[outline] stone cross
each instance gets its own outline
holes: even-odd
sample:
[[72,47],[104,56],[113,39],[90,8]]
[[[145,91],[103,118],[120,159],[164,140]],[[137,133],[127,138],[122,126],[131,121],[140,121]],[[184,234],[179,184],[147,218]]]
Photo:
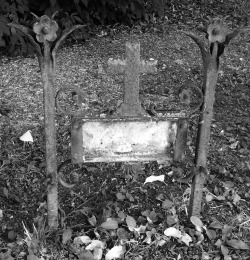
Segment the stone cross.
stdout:
[[126,45],[125,60],[119,60],[108,59],[108,71],[114,74],[119,74],[124,73],[123,103],[117,109],[114,114],[115,116],[128,117],[143,116],[147,116],[146,111],[142,107],[139,98],[139,79],[140,73],[154,73],[158,70],[156,68],[157,60],[150,61],[146,62],[140,59],[140,42],[127,42]]

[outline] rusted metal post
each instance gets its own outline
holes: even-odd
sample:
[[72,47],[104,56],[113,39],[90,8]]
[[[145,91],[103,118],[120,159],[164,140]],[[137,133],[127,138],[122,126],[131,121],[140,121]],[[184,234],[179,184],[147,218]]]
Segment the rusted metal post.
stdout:
[[44,60],[42,70],[42,77],[44,89],[44,117],[45,129],[46,163],[46,172],[47,176],[50,180],[48,187],[47,200],[48,213],[48,222],[51,228],[58,228],[58,207],[57,174],[56,141],[55,115],[55,95],[54,82],[53,67],[50,48],[51,43],[45,40],[44,45]]
[[[58,198],[57,187],[58,185],[56,151],[56,139],[55,116],[55,98],[54,79],[55,59],[57,50],[62,42],[71,32],[84,26],[85,25],[76,25],[63,31],[62,36],[58,39],[56,33],[58,29],[58,25],[53,19],[57,12],[52,15],[51,19],[45,15],[39,17],[33,14],[37,20],[33,27],[33,31],[35,32],[37,38],[33,38],[32,30],[22,25],[11,23],[9,25],[22,31],[26,35],[33,47],[37,55],[40,69],[41,71],[44,90],[44,117],[45,129],[46,163],[46,172],[48,180],[49,180],[47,190],[48,222],[48,226],[53,229],[58,228]],[[41,47],[36,41],[44,44],[44,52],[42,53]],[[52,50],[51,48],[52,42],[57,41]]]
[[202,31],[207,34],[210,41],[210,52],[206,50],[204,42],[191,32],[183,32],[194,40],[194,41],[198,46],[201,52],[203,63],[204,72],[203,85],[203,92],[204,100],[201,108],[199,120],[196,148],[195,162],[196,168],[194,169],[195,175],[192,185],[189,210],[189,217],[194,216],[199,216],[201,211],[201,207],[203,191],[203,186],[207,172],[206,166],[209,149],[210,136],[211,124],[213,116],[213,107],[215,99],[215,90],[217,82],[219,65],[219,58],[223,53],[225,48],[233,38],[242,32],[246,32],[250,30],[250,27],[240,28],[236,29],[233,31],[227,30],[228,26],[224,24],[223,19],[216,18],[205,21]]
[[[201,108],[201,112],[199,120],[197,140],[196,148],[195,163],[196,167],[202,166],[206,168],[209,149],[210,136],[211,124],[213,116],[213,107],[215,99],[215,91],[218,75],[218,61],[217,57],[218,53],[218,44],[215,42],[212,57],[209,53],[206,57],[204,68],[205,68],[205,74],[203,86],[204,96],[204,100],[203,104]],[[204,182],[206,177],[204,172],[198,172],[195,176],[192,185],[190,201],[189,213],[189,217],[194,216],[199,216],[201,211],[201,203],[202,199],[203,189]]]

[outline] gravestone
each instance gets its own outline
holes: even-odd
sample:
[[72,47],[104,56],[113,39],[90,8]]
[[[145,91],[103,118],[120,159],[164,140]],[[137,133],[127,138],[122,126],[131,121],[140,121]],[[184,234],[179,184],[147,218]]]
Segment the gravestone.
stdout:
[[72,124],[71,141],[72,163],[99,162],[138,161],[153,161],[164,162],[183,159],[185,151],[187,128],[186,120],[180,117],[178,113],[165,116],[157,116],[151,117],[141,105],[139,98],[139,78],[140,74],[151,73],[156,73],[156,60],[146,62],[140,59],[140,44],[127,42],[126,47],[125,60],[117,60],[109,59],[107,69],[107,71],[113,74],[124,74],[123,98],[123,102],[111,116],[94,118],[74,118]]

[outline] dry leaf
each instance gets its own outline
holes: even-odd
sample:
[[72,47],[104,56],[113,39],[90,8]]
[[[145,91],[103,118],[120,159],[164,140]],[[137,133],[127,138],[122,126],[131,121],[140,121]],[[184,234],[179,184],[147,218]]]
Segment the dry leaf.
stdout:
[[23,134],[20,138],[21,141],[26,142],[33,142],[33,138],[31,134],[31,132],[29,129],[27,132]]
[[108,220],[102,223],[101,226],[102,228],[110,230],[113,230],[118,228],[118,224],[117,220],[109,219],[111,220]]
[[181,231],[173,227],[169,227],[171,228],[167,228],[164,232],[164,235],[167,236],[179,238],[182,237]]
[[63,238],[62,243],[65,244],[71,239],[72,235],[72,229],[70,228],[68,228],[64,230],[63,233]]
[[124,253],[124,248],[121,246],[115,246],[110,250],[109,250],[105,257],[105,260],[111,260],[119,258],[123,258],[122,257]]
[[153,175],[147,178],[146,179],[144,183],[144,184],[147,183],[154,182],[155,181],[159,181],[164,182],[165,176],[166,175],[162,175],[156,176]]

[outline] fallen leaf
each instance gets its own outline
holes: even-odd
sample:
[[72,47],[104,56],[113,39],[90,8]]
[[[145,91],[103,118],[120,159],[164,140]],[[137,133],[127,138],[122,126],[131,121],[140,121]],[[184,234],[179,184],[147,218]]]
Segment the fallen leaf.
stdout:
[[155,211],[151,211],[148,217],[149,217],[149,218],[152,222],[156,222],[158,219],[157,215]]
[[171,228],[167,228],[164,232],[164,235],[167,236],[179,238],[182,237],[181,231],[173,227],[169,227]]
[[4,195],[8,198],[9,196],[9,192],[7,188],[5,187],[3,187],[3,191]]
[[91,243],[92,240],[91,240],[89,236],[80,236],[75,238],[74,239],[74,244],[78,245],[84,243],[82,244],[87,244]]
[[223,228],[223,226],[218,220],[214,220],[209,226],[210,228],[221,229]]
[[27,260],[40,260],[42,259],[38,257],[33,254],[30,254],[27,256]]
[[101,226],[102,228],[110,230],[113,230],[118,228],[118,224],[117,220],[111,219],[109,220],[108,220],[102,223]]
[[213,197],[212,195],[207,193],[205,198],[207,202],[209,202],[213,200],[214,199],[214,195]]
[[221,239],[218,239],[215,244],[216,247],[219,248],[221,247],[222,243],[223,243]]
[[192,242],[192,238],[187,234],[185,232],[184,236],[183,234],[181,238],[182,242],[184,242],[188,247],[189,245],[189,243]]
[[68,229],[64,229],[63,234],[63,236],[62,243],[65,244],[71,239],[72,235],[72,229],[70,228],[66,228]]
[[163,240],[157,240],[156,242],[156,246],[163,246],[166,242],[166,241],[162,239]]
[[78,259],[83,260],[95,260],[93,255],[92,252],[84,249],[82,251],[81,249],[79,256],[78,254]]
[[223,188],[229,189],[234,187],[234,183],[230,181],[225,181],[227,182],[222,182],[222,185],[225,187]]
[[210,240],[212,240],[216,238],[216,232],[214,230],[210,229],[206,229],[206,233]]
[[250,248],[250,246],[241,240],[231,239],[232,240],[227,240],[227,244],[232,247],[236,249],[247,250],[249,250]]
[[13,230],[10,230],[8,233],[8,239],[13,240],[17,237],[17,233]]
[[233,150],[236,149],[239,143],[239,141],[237,141],[233,143],[228,147]]
[[124,220],[126,216],[125,215],[123,211],[119,211],[118,213],[118,217],[122,220]]
[[144,183],[144,184],[147,183],[158,181],[164,182],[165,176],[166,175],[162,175],[156,176],[152,175],[152,176],[146,178],[145,182]]
[[119,192],[116,194],[117,199],[122,201],[127,197],[125,195]]
[[233,199],[233,203],[236,204],[240,201],[241,197],[237,194],[234,194]]
[[110,250],[109,250],[105,257],[105,260],[110,260],[120,258],[122,258],[124,253],[124,248],[121,246],[115,246]]
[[117,230],[117,234],[118,238],[123,240],[127,240],[129,236],[129,233],[123,228],[118,228]]
[[173,216],[167,216],[167,223],[169,226],[173,226],[174,224],[178,222],[178,218]]
[[136,228],[136,222],[134,218],[130,216],[127,216],[126,219],[126,223],[130,231],[133,231],[134,228]]
[[102,241],[98,240],[92,240],[90,244],[84,249],[88,250],[92,250],[91,251],[95,249],[96,248],[103,248],[101,249],[105,248],[104,243]]
[[26,142],[33,142],[33,138],[31,134],[31,132],[29,129],[27,132],[23,134],[20,138],[21,141]]
[[221,251],[224,256],[227,255],[228,255],[229,251],[230,250],[226,247],[227,246],[221,245]]
[[142,225],[141,224],[138,228],[134,228],[134,232],[135,230],[138,234],[145,233],[145,231],[147,227]]
[[217,196],[216,199],[220,201],[225,200],[225,197],[221,195]]
[[0,252],[0,259],[3,260],[14,260],[14,259],[11,255],[11,250],[9,249],[5,252]]
[[232,226],[225,225],[223,229],[222,230],[222,239],[225,240],[227,236],[228,237],[232,232],[233,228]]
[[88,218],[89,223],[93,226],[95,226],[97,222],[96,217],[94,215],[90,218]]
[[101,260],[102,258],[103,252],[103,248],[98,247],[97,246],[94,250],[93,254],[94,260]]
[[172,207],[173,206],[173,202],[167,199],[165,199],[162,204],[162,208],[164,209],[168,209]]
[[199,220],[201,219],[195,216],[191,216],[190,220],[197,229],[199,231],[201,231],[202,227],[203,229],[203,224],[201,220]]
[[176,59],[175,62],[176,63],[179,65],[183,65],[184,64],[183,60],[179,59]]

